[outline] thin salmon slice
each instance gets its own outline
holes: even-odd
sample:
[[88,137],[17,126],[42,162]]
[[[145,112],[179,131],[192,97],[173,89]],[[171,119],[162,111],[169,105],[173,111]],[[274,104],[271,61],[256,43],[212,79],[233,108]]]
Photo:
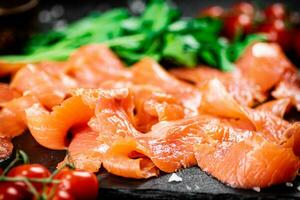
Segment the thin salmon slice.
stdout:
[[68,143],[67,138],[68,131],[71,127],[76,125],[85,123],[92,117],[94,112],[88,105],[84,104],[81,98],[77,96],[74,96],[62,102],[62,104],[58,106],[55,106],[51,112],[47,111],[41,104],[35,104],[31,107],[26,110],[26,117],[29,129],[32,135],[37,142],[43,146],[52,149],[58,150],[65,149]]
[[134,125],[136,129],[142,132],[146,132],[150,131],[151,127],[155,124],[160,121],[170,121],[184,118],[184,108],[180,102],[173,96],[162,91],[159,88],[146,85],[140,85],[136,86],[132,86],[134,101],[135,108]]
[[174,77],[166,72],[158,63],[153,60],[149,58],[146,58],[132,66],[131,71],[133,75],[132,78],[132,82],[135,84],[149,84],[158,87],[164,91],[172,95],[179,100],[183,104],[186,109],[185,114],[188,115],[197,115],[201,100],[201,94],[199,90],[195,87],[179,80]]
[[0,83],[0,105],[5,102],[9,101],[17,97],[21,96],[21,94],[17,91],[13,89],[10,88],[9,85],[4,83]]
[[171,73],[180,79],[191,82],[195,84],[200,88],[210,80],[217,79],[224,85],[226,89],[233,98],[240,104],[246,106],[253,106],[257,102],[262,102],[265,98],[264,94],[261,92],[259,87],[245,77],[244,78],[238,69],[232,72],[227,72],[227,73],[219,71],[219,70],[203,66],[200,66],[194,69],[177,69],[171,70]]
[[[36,96],[41,103],[45,106],[50,109],[54,106],[60,104],[66,97],[68,93],[68,89],[75,87],[77,87],[77,83],[73,80],[65,75],[59,74],[56,76],[49,74],[42,70],[38,66],[32,65],[28,65],[28,66],[19,70],[13,79],[10,85],[11,87],[16,89],[24,94],[30,94]],[[27,80],[30,79],[30,81]]]
[[106,89],[114,89],[129,88],[132,93],[134,101],[134,125],[137,130],[143,132],[148,132],[156,122],[166,120],[164,121],[180,119],[184,117],[184,108],[181,102],[172,95],[167,93],[163,91],[158,87],[153,86],[149,85],[136,85],[128,81],[107,81],[101,84],[101,88]]
[[257,135],[255,135],[240,142],[235,143],[231,142],[224,142],[212,144],[201,144],[195,145],[195,153],[199,167],[204,171],[210,174],[222,182],[234,187],[247,189],[256,188],[254,187],[264,188],[273,185],[287,182],[293,180],[297,174],[300,164],[300,160],[294,153],[292,147],[271,143],[262,138]]
[[254,125],[250,119],[244,107],[237,103],[233,98],[227,91],[223,84],[217,79],[213,79],[204,84],[200,89],[203,94],[202,96],[202,100],[200,108],[200,111],[204,113],[222,117],[237,119],[241,119],[242,121],[246,121],[248,124],[248,129],[250,130],[254,130]]
[[288,122],[272,113],[253,109],[239,105],[229,94],[224,87],[221,82],[215,79],[208,82],[201,90],[203,94],[200,110],[204,113],[226,118],[231,119],[232,123],[235,123],[239,127],[248,130],[256,131],[260,131],[264,133],[266,138],[272,141],[280,143],[280,141],[285,140],[285,130],[292,125]]
[[283,118],[285,113],[286,113],[289,108],[290,102],[291,101],[287,98],[283,98],[283,99],[269,101],[263,104],[262,104],[255,108],[257,110],[263,111],[265,112],[269,112],[281,118]]
[[2,77],[15,74],[16,72],[27,65],[29,63],[11,63],[3,61],[0,60],[0,77]]
[[272,88],[285,78],[286,74],[297,74],[297,70],[292,64],[286,57],[284,53],[278,44],[268,43],[255,43],[247,48],[245,52],[239,59],[236,63],[237,67],[242,73],[242,75],[257,84],[263,92],[266,92]]
[[76,79],[83,87],[92,88],[98,87],[99,84],[106,80],[113,80],[126,79],[130,78],[131,74],[126,70],[124,65],[116,55],[107,47],[103,45],[98,45],[90,45],[84,46],[80,48],[75,52],[70,57],[66,64],[66,73]]
[[279,84],[272,93],[272,96],[276,98],[276,99],[289,98],[291,102],[292,105],[295,106],[298,111],[300,111],[300,81],[297,81],[292,83],[285,81],[283,81],[279,83]]
[[127,138],[120,138],[115,141],[107,152],[105,153],[103,163],[104,168],[109,172],[116,175],[129,178],[134,178],[138,179],[145,178],[149,178],[154,176],[158,176],[159,172],[158,168],[154,165],[152,161],[147,157],[139,155],[137,158],[132,156],[138,154],[133,154],[133,152],[143,153],[139,152],[138,144],[135,139]]
[[68,154],[64,160],[58,165],[60,166],[65,163],[71,163],[77,168],[75,169],[80,169],[85,170],[91,172],[97,172],[99,169],[103,160],[103,152],[106,152],[107,148],[107,145],[97,142],[97,138],[100,133],[90,130],[92,129],[85,125],[83,126],[77,127],[71,130],[73,136],[69,146],[68,147]]
[[21,134],[26,130],[27,126],[27,124],[25,114],[25,109],[29,108],[30,107],[34,104],[38,102],[38,100],[34,97],[30,95],[26,95],[21,97],[15,98],[10,101],[1,104],[2,108],[0,111],[0,136],[5,137],[13,137],[17,136]]

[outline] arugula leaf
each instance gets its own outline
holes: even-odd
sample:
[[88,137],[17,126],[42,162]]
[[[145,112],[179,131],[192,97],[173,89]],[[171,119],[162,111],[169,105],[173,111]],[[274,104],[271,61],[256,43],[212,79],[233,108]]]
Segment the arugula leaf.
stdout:
[[71,24],[60,30],[53,30],[46,33],[41,33],[33,36],[24,49],[25,54],[21,55],[1,56],[0,59],[9,62],[39,62],[45,60],[65,60],[80,46],[93,43],[107,44],[113,51],[129,65],[134,63],[145,57],[150,57],[160,62],[167,60],[173,64],[189,67],[194,67],[200,62],[224,71],[231,71],[234,67],[233,62],[242,55],[246,47],[255,41],[260,41],[264,40],[263,35],[249,35],[243,39],[239,37],[231,43],[221,38],[220,33],[223,25],[221,20],[213,18],[188,18],[182,19],[179,10],[164,0],[151,0],[143,12],[140,16],[133,16],[125,9],[116,9],[103,13],[95,12]]
[[178,65],[184,65],[182,66],[192,67],[196,66],[197,62],[197,51],[200,45],[195,38],[191,35],[186,35],[168,34],[165,39],[166,44],[162,52],[163,57],[164,57],[169,60]]

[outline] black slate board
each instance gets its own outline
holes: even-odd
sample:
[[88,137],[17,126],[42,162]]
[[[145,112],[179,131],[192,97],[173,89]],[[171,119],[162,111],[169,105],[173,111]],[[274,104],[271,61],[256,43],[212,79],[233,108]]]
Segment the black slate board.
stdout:
[[[100,192],[99,199],[161,199],[252,199],[300,199],[300,193],[297,189],[300,184],[299,178],[295,180],[292,187],[287,187],[286,185],[276,186],[258,192],[250,190],[243,190],[233,189],[219,182],[202,171],[198,167],[194,167],[175,173],[184,179],[178,183],[167,183],[171,174],[162,174],[160,177],[147,180],[137,180],[121,178],[107,173],[104,171],[99,172],[100,188]],[[115,0],[111,1],[79,0],[66,1],[54,0],[41,0],[39,10],[49,10],[55,5],[63,5],[65,12],[62,17],[48,23],[37,23],[36,30],[41,31],[47,30],[52,27],[60,20],[67,22],[77,19],[85,15],[92,10],[106,10],[113,7],[127,6],[129,1],[121,1]],[[37,144],[29,133],[23,135],[14,139],[15,149],[23,149],[29,156],[32,163],[40,163],[48,166],[51,170],[55,169],[57,163],[64,159],[65,151],[54,151],[46,149]],[[183,9],[184,15],[195,15],[199,8],[211,5],[220,4],[226,6],[230,5],[234,1],[221,1],[215,0],[211,1],[175,0],[176,3]],[[290,4],[293,9],[299,9],[299,5],[297,0],[293,0],[284,2]],[[263,2],[271,2],[271,0]]]
[[[181,182],[167,182],[171,174],[163,174],[159,177],[146,180],[142,180],[128,179],[112,175],[103,170],[98,175],[100,182],[100,192],[99,199],[103,200],[116,198],[121,199],[202,199],[300,199],[300,193],[297,189],[300,184],[299,178],[293,182],[294,186],[289,188],[285,185],[276,186],[257,192],[253,190],[243,190],[230,188],[211,177],[197,167],[194,167],[182,170],[176,173],[179,176],[184,180]],[[62,161],[65,155],[65,151],[57,151],[49,150],[41,146],[34,140],[29,132],[26,133],[14,139],[13,141],[15,148],[24,150],[29,156],[31,163],[40,163],[46,165],[50,170],[54,170],[57,164]]]

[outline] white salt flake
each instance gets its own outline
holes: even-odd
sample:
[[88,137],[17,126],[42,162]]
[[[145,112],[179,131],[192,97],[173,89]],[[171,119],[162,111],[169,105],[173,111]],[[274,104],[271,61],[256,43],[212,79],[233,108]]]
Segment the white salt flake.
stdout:
[[186,185],[187,190],[191,190],[192,188],[190,186]]
[[253,187],[253,190],[257,192],[260,192],[261,191],[260,187]]
[[297,190],[300,191],[300,186],[299,187],[298,185]]
[[172,173],[172,174],[169,178],[168,182],[182,182],[180,181],[184,180],[175,173]]
[[293,183],[290,182],[286,182],[286,186],[289,187],[293,187]]

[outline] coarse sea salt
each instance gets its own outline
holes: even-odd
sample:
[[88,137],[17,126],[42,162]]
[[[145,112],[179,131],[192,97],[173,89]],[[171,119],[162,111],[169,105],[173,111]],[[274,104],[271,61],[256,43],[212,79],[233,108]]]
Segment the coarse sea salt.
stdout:
[[289,182],[287,182],[285,183],[287,187],[293,187],[293,183]]
[[169,178],[168,182],[181,182],[183,179],[175,173],[173,173]]
[[297,190],[300,191],[300,186],[297,186]]
[[253,187],[253,190],[257,192],[260,192],[261,191],[260,187]]

